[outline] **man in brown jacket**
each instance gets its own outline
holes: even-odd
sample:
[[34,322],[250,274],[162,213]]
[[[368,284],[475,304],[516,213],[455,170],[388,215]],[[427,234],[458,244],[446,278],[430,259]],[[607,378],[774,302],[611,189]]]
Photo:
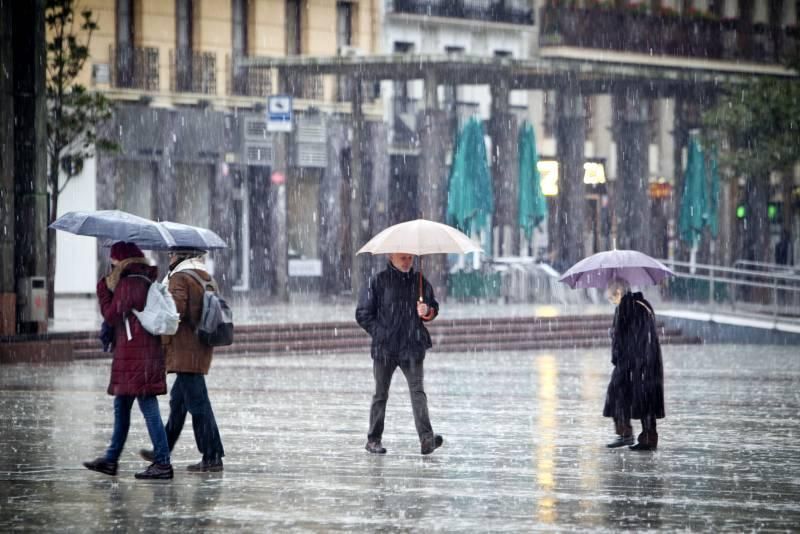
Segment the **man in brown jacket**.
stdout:
[[[169,258],[168,288],[174,299],[180,318],[180,324],[175,336],[162,336],[168,373],[177,373],[170,394],[170,414],[165,428],[170,452],[181,434],[187,412],[192,415],[192,425],[197,446],[202,455],[201,462],[187,466],[190,472],[222,471],[224,450],[209,398],[204,377],[209,371],[213,348],[201,343],[195,332],[196,325],[200,322],[205,289],[195,276],[210,282],[211,276],[207,273],[203,257],[206,251],[180,249],[171,251]],[[140,454],[146,459],[153,453],[143,449]]]

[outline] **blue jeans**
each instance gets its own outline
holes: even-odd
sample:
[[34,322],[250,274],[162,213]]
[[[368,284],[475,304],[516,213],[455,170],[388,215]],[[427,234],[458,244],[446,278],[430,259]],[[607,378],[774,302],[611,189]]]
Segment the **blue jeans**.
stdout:
[[211,405],[205,381],[204,375],[192,373],[177,373],[176,378],[170,393],[170,414],[165,429],[169,449],[172,450],[182,431],[187,413],[191,414],[195,441],[204,461],[218,461],[225,455],[219,431]]
[[114,401],[114,428],[111,441],[105,455],[106,461],[117,462],[125,445],[130,425],[130,416],[134,399],[138,400],[139,407],[144,417],[150,438],[153,444],[155,464],[170,464],[170,452],[167,442],[167,438],[160,415],[159,406],[156,396],[115,396]]

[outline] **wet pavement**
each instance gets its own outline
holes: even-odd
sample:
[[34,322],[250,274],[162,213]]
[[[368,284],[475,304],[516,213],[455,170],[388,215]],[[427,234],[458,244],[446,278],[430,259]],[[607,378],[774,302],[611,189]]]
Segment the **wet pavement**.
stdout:
[[[338,531],[486,531],[621,530],[790,531],[800,526],[800,359],[797,347],[710,345],[702,347],[665,346],[667,419],[659,422],[660,447],[653,453],[606,449],[603,444],[612,438],[611,424],[600,415],[610,367],[607,349],[471,354],[428,354],[425,379],[434,429],[445,436],[445,446],[426,458],[420,455],[403,374],[397,372],[389,402],[384,443],[390,452],[381,458],[363,451],[372,381],[368,355],[217,358],[207,381],[227,453],[224,473],[188,474],[184,467],[199,460],[189,426],[173,452],[176,479],[165,482],[136,481],[132,475],[146,465],[135,452],[149,443],[143,421],[135,406],[131,431],[117,478],[83,470],[80,463],[102,453],[112,429],[112,401],[105,393],[109,361],[80,361],[50,366],[17,364],[0,367],[0,530],[115,531],[325,532]],[[160,397],[163,418],[167,415],[167,397]]]

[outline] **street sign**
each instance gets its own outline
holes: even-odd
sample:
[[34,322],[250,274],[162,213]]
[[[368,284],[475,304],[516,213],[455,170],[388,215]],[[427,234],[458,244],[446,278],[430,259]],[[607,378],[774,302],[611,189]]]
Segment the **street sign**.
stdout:
[[292,106],[292,97],[289,95],[274,95],[268,97],[267,122],[267,130],[271,132],[291,132],[293,119]]

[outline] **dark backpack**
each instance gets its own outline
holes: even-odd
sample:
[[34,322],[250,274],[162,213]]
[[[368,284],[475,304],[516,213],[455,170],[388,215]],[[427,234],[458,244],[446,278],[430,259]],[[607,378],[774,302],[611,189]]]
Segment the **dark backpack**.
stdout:
[[218,287],[213,278],[209,281],[203,280],[198,274],[191,270],[185,270],[175,274],[185,274],[190,276],[204,288],[202,312],[200,320],[196,326],[195,332],[202,344],[214,347],[231,345],[233,341],[234,328],[231,310],[223,298],[219,296]]

